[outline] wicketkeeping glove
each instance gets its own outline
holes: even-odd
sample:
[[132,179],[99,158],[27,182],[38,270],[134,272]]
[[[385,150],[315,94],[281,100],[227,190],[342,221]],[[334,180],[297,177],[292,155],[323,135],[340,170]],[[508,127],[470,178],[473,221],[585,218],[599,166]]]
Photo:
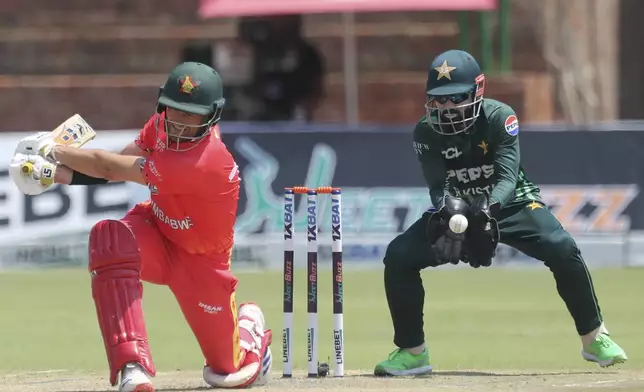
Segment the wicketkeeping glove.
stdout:
[[464,261],[468,263],[475,268],[490,266],[500,239],[500,234],[497,220],[493,217],[486,194],[473,197],[470,203],[470,213],[468,217],[468,228],[466,232],[466,243],[464,255]]
[[449,221],[451,217],[457,214],[461,214],[467,217],[469,210],[468,204],[462,199],[448,195],[445,196],[443,205],[439,210],[429,211],[430,215],[427,227],[427,238],[434,251],[437,261],[441,264],[449,263],[458,264],[463,258],[463,247],[467,232],[458,234],[452,231],[449,227]]

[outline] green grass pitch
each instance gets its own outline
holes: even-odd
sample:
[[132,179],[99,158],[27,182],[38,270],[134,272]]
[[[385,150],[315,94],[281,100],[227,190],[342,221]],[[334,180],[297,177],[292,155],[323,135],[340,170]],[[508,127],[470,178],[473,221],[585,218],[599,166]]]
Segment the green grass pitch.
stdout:
[[[425,312],[425,328],[433,363],[437,369],[511,369],[568,369],[595,370],[595,365],[584,362],[579,355],[580,343],[571,320],[555,289],[554,281],[548,270],[459,269],[428,269],[422,273],[426,291]],[[0,272],[0,374],[53,369],[106,372],[106,362],[90,292],[89,275],[83,270]],[[381,270],[361,270],[345,268],[345,353],[347,370],[370,370],[392,350],[392,328],[385,300]],[[596,288],[607,325],[616,341],[625,348],[630,357],[625,369],[644,369],[644,336],[644,269],[606,269],[593,271]],[[199,370],[203,362],[199,349],[168,288],[145,284],[144,306],[152,353],[159,371]],[[279,271],[253,273],[239,272],[238,301],[252,300],[260,304],[274,333],[273,349],[276,371],[281,371],[282,280]],[[330,271],[322,268],[319,272],[320,362],[333,355]],[[304,372],[306,365],[305,271],[299,270],[295,277],[295,327],[294,348],[296,372]]]

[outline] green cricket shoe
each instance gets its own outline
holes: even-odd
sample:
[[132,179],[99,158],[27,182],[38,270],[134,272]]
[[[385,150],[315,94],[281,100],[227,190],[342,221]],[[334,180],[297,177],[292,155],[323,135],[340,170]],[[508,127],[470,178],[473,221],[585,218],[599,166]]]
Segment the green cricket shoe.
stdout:
[[432,372],[432,367],[429,362],[429,353],[426,347],[421,354],[415,355],[404,349],[397,349],[390,353],[387,359],[375,366],[374,376],[414,376],[428,374]]
[[600,367],[608,367],[620,363],[626,362],[627,356],[624,350],[612,340],[608,334],[603,333],[598,335],[596,339],[586,348],[582,352],[582,356],[586,361],[598,363]]

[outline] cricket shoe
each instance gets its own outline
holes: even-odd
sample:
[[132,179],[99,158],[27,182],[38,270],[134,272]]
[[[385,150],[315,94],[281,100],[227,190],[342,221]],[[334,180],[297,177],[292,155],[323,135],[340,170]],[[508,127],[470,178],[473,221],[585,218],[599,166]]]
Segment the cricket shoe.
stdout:
[[203,373],[204,381],[212,387],[221,388],[242,388],[266,385],[272,366],[272,354],[270,348],[272,341],[272,330],[265,330],[265,320],[261,309],[255,303],[245,303],[240,306],[238,317],[238,323],[240,331],[240,345],[245,352],[244,358],[240,368],[236,373],[228,374],[218,374],[206,364]]
[[426,347],[421,354],[415,355],[404,349],[397,349],[392,352],[387,359],[376,365],[374,372],[374,376],[413,376],[429,374],[432,372],[432,367],[429,362],[429,353]]
[[[239,313],[239,323],[240,327],[251,331],[253,337],[254,343],[248,350],[243,366],[248,364],[259,363],[260,367],[257,377],[251,384],[253,386],[262,386],[267,384],[272,366],[272,353],[270,347],[272,340],[272,330],[266,330],[266,325],[264,316],[259,306],[251,302],[240,304]],[[243,340],[241,345],[244,346]]]
[[121,371],[121,380],[119,390],[121,392],[155,392],[155,390],[150,379],[144,369],[138,363],[127,363]]
[[607,333],[600,333],[593,342],[582,350],[582,356],[586,361],[595,362],[601,367],[608,367],[620,363],[626,362],[628,358],[624,350],[612,340]]

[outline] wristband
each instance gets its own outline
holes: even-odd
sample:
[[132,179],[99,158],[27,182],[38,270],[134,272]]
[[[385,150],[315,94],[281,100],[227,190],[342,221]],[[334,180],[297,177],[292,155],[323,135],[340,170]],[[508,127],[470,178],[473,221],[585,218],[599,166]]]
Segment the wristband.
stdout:
[[103,178],[98,178],[89,176],[83,173],[77,171],[73,171],[71,180],[70,185],[91,185],[104,184],[108,182],[108,180]]

